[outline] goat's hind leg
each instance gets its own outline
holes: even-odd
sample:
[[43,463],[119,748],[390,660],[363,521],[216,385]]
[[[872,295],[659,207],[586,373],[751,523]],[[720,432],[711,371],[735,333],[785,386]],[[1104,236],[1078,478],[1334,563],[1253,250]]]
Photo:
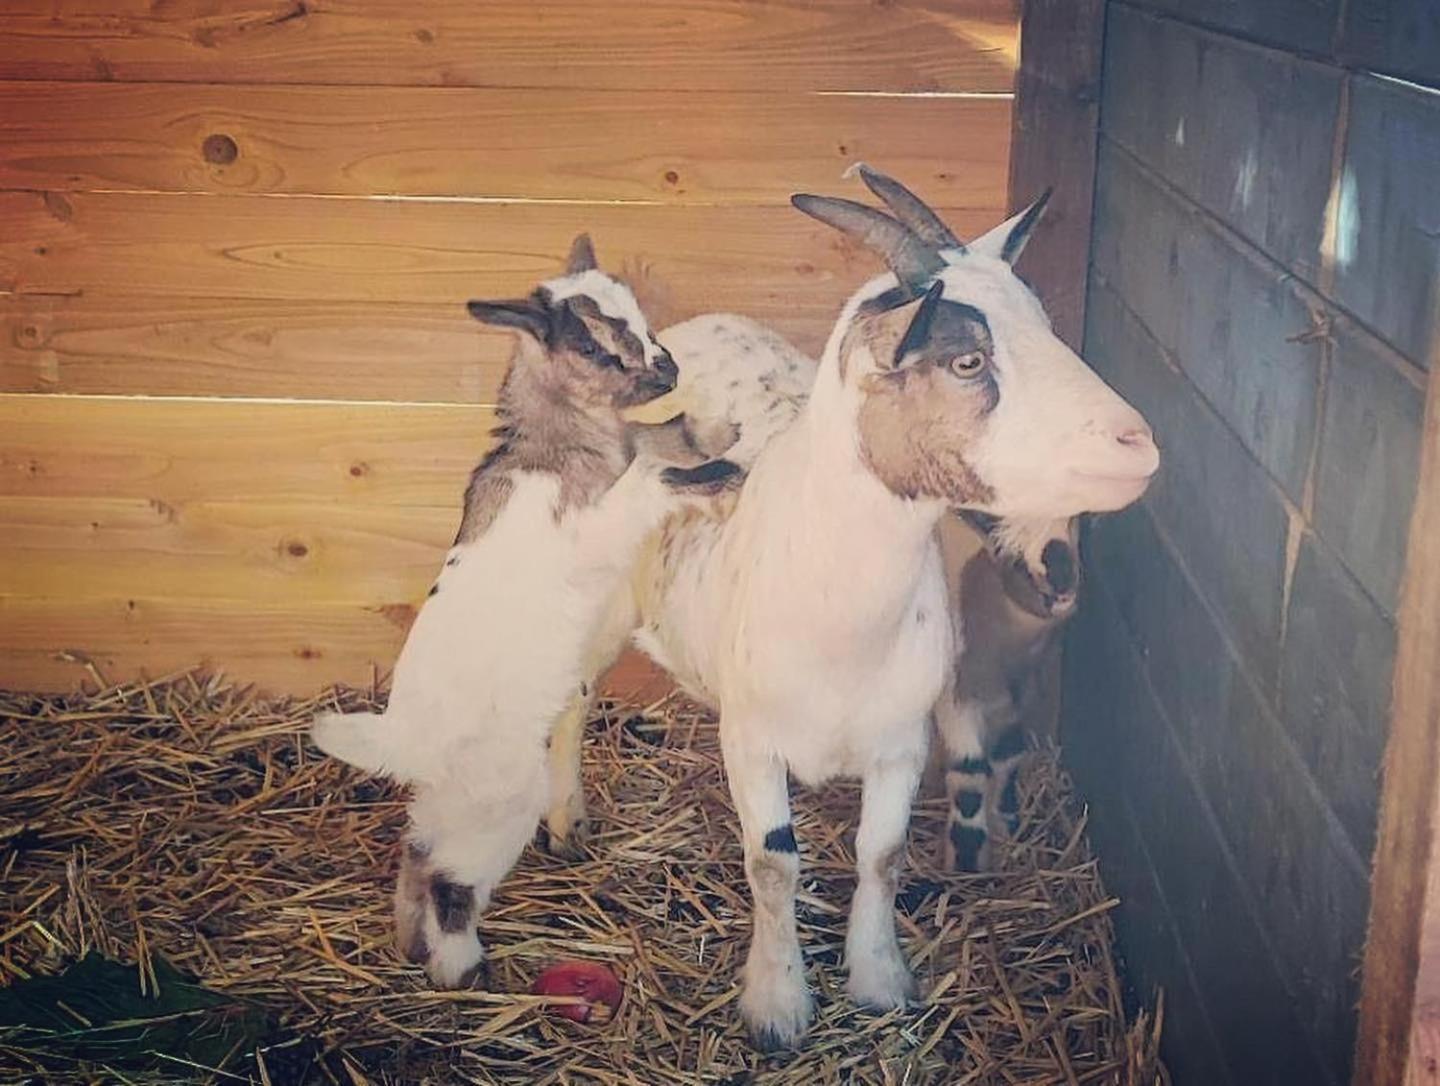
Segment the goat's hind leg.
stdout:
[[722,744],[726,774],[742,828],[746,873],[753,900],[752,941],[744,968],[740,1009],[755,1046],[764,1052],[793,1047],[807,1029],[813,1014],[796,927],[795,898],[799,868],[798,847],[790,814],[786,765],[771,752],[754,750],[742,739],[729,736],[722,721]]
[[584,730],[597,699],[600,680],[619,658],[639,620],[632,588],[627,582],[617,589],[607,602],[600,622],[586,648],[581,670],[584,676],[564,711],[551,727],[547,752],[548,790],[548,808],[545,815],[546,847],[551,854],[570,860],[582,858],[589,828],[581,777],[582,753]]
[[988,830],[992,838],[1000,837],[1008,841],[1014,837],[1018,828],[1019,810],[1018,772],[1028,750],[1025,731],[1017,721],[995,734],[989,743],[988,756],[993,772],[986,813]]
[[902,1006],[916,994],[915,982],[901,950],[896,933],[894,911],[898,878],[903,859],[912,802],[923,768],[923,755],[912,759],[894,759],[875,765],[864,775],[861,818],[856,838],[857,882],[845,944],[849,973],[847,988],[852,998],[863,1006],[884,1010]]
[[935,721],[944,748],[946,793],[949,800],[946,832],[942,840],[942,866],[948,871],[979,872],[991,869],[993,852],[988,815],[993,807],[994,770],[987,755],[985,718],[981,705],[975,700],[963,697],[951,686],[946,687],[935,707]]
[[584,729],[595,701],[594,679],[583,683],[552,729],[547,754],[549,789],[549,808],[544,818],[546,850],[553,855],[571,861],[583,858],[588,837],[588,819],[581,778],[581,765]]

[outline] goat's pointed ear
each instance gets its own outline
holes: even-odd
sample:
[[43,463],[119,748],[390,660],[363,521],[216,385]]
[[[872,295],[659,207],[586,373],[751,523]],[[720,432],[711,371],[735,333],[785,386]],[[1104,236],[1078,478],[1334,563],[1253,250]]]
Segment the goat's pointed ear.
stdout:
[[598,268],[592,241],[588,233],[581,233],[574,239],[567,259],[566,270],[566,275],[574,275]]
[[1023,210],[967,245],[968,251],[998,258],[1012,264],[1017,260],[1048,205],[1054,189],[1046,189],[1039,198]]
[[928,289],[921,299],[909,323],[894,352],[892,368],[899,369],[907,358],[921,351],[929,341],[935,315],[942,297],[944,286],[943,282],[936,280]]
[[527,333],[542,343],[547,341],[550,332],[551,314],[543,300],[533,296],[527,299],[499,301],[472,300],[467,303],[467,310],[476,320],[489,325],[514,329]]

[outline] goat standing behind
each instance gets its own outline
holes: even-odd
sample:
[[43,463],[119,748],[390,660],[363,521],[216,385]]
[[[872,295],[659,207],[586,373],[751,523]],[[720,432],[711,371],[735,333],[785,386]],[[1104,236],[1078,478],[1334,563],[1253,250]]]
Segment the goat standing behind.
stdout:
[[1026,748],[1025,727],[1034,725],[1043,667],[1059,627],[1075,610],[1080,579],[1075,520],[1028,526],[1024,531],[986,520],[976,525],[983,534],[979,539],[956,518],[947,518],[940,531],[957,653],[933,712],[941,746],[948,806],[947,831],[942,839],[942,862],[947,870],[980,872],[992,868],[995,843],[1013,834],[1018,811],[1017,770]]

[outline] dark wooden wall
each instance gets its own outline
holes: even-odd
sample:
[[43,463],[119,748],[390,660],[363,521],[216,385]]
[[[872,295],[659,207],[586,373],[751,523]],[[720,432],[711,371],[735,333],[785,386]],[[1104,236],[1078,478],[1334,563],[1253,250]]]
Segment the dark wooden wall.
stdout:
[[1178,1086],[1346,1083],[1351,1071],[1402,583],[1416,482],[1426,388],[1440,357],[1440,7],[1431,0],[1229,0],[1204,6],[1176,0],[1111,0],[1105,15],[1104,72],[1085,341],[1087,359],[1150,417],[1165,452],[1163,474],[1142,506],[1096,523],[1087,538],[1091,593],[1067,643],[1064,684],[1066,753],[1088,798],[1106,877],[1125,903],[1117,914],[1121,948],[1138,991],[1167,990],[1166,1053]]

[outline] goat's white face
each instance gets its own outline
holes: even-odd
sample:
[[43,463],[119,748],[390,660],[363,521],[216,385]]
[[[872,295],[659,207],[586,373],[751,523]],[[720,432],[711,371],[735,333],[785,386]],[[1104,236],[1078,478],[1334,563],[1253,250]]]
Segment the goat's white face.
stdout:
[[994,494],[982,510],[1009,518],[1067,517],[1083,512],[1107,512],[1125,507],[1141,496],[1159,465],[1158,451],[1146,420],[1055,335],[1040,303],[1004,260],[987,252],[986,238],[981,238],[941,273],[945,298],[971,306],[984,316],[993,343],[989,371],[998,396],[970,449],[971,466]]
[[1114,511],[1138,499],[1159,466],[1158,450],[1145,420],[1055,335],[1040,303],[1010,267],[1043,209],[1043,201],[968,245],[962,245],[917,198],[890,179],[862,168],[864,180],[899,214],[904,224],[865,206],[826,198],[796,197],[797,207],[882,249],[895,272],[865,285],[848,303],[831,341],[844,382],[858,392],[857,422],[863,459],[880,480],[903,497],[941,499],[953,506],[1008,518],[1058,520],[1086,512]]

